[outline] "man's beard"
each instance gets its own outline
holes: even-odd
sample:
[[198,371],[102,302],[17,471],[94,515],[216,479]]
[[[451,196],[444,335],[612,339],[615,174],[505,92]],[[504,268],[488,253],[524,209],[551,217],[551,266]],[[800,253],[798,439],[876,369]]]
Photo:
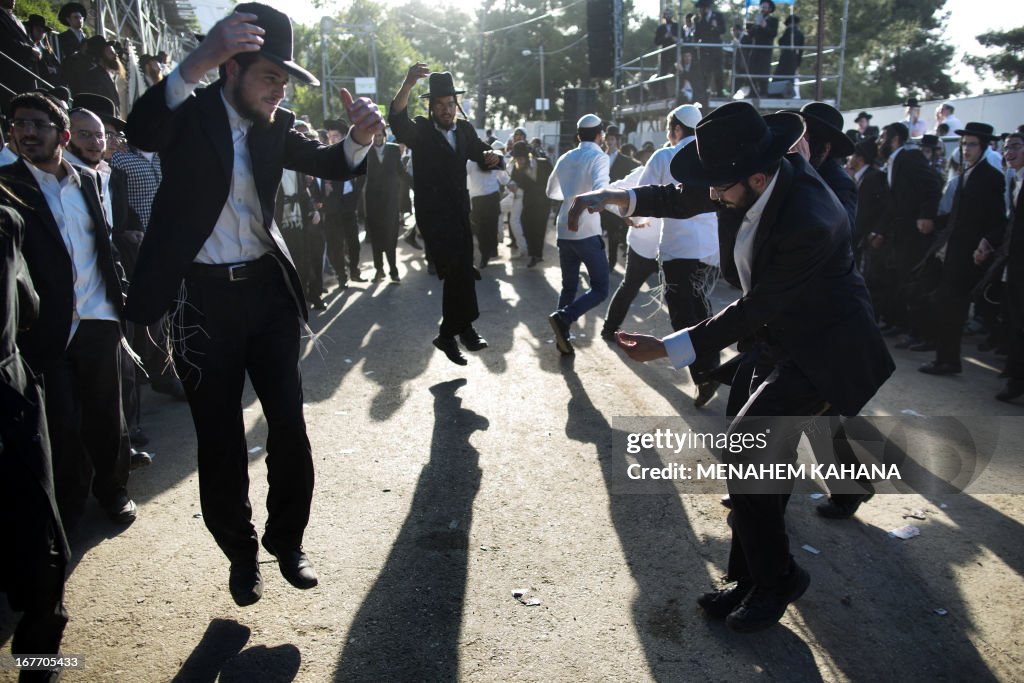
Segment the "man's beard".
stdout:
[[745,215],[750,208],[757,201],[758,196],[745,180],[740,183],[744,190],[743,194],[735,204],[724,202],[720,198],[712,201],[718,208],[718,212],[727,217],[733,217],[742,220]]
[[33,140],[37,145],[35,152],[30,153],[25,148],[25,144],[29,140],[22,140],[18,145],[18,153],[34,165],[36,165],[54,160],[56,156],[56,151],[58,144],[56,140],[50,145],[37,146],[41,142],[38,137]]
[[891,155],[892,151],[890,142],[886,142],[886,144],[879,147],[879,156],[882,161],[887,161]]
[[268,116],[262,111],[255,107],[251,106],[245,98],[245,93],[241,82],[237,82],[232,91],[232,97],[238,114],[252,123],[254,128],[262,129],[267,128],[274,123],[275,119],[276,110]]
[[68,151],[84,163],[93,166],[97,166],[102,159],[102,152],[94,153],[96,157],[95,160],[91,158],[90,159],[91,153],[84,151],[72,142],[69,142],[67,147]]

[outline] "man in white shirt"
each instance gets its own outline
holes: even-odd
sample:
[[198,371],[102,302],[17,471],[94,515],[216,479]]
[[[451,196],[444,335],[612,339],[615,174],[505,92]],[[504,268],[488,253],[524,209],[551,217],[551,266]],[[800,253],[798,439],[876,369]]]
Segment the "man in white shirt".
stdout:
[[[664,298],[668,309],[673,330],[679,330],[708,318],[711,314],[708,286],[716,278],[717,270],[714,266],[718,261],[718,221],[714,205],[702,188],[682,189],[693,195],[694,215],[683,218],[663,218],[662,223],[659,251],[665,286]],[[671,146],[659,149],[651,156],[637,184],[641,186],[675,184],[670,168],[672,160],[682,148],[694,141],[694,130],[701,119],[700,105],[684,104],[671,111],[666,121],[666,137]],[[719,383],[711,380],[701,381],[704,374],[719,365],[719,353],[713,352],[702,356],[689,366],[697,389],[694,407],[702,407],[712,399]]]
[[[572,197],[606,187],[609,182],[609,159],[600,146],[603,139],[601,118],[589,113],[577,121],[578,146],[558,159],[547,183],[547,197],[563,201],[557,217],[557,241],[562,277],[562,283],[557,309],[549,317],[559,351],[567,356],[575,353],[570,340],[570,326],[587,311],[597,306],[609,295],[609,269],[599,215],[588,215],[577,225],[569,227],[568,212]],[[586,266],[590,282],[590,289],[580,297],[576,298],[581,264]]]
[[123,415],[120,376],[122,294],[120,277],[111,243],[110,230],[100,199],[99,176],[87,168],[71,166],[63,153],[69,139],[69,122],[65,111],[44,95],[33,93],[18,96],[11,101],[12,127],[22,159],[0,170],[0,176],[32,211],[25,211],[26,224],[24,254],[40,300],[40,319],[18,338],[19,347],[31,367],[45,378],[47,419],[53,452],[55,489],[62,520],[70,528],[82,514],[89,487],[89,463],[95,471],[91,489],[110,519],[126,525],[136,520],[136,506],[127,493],[129,446]]
[[[163,175],[129,295],[126,316],[149,325],[170,308],[170,343],[175,367],[185,387],[197,433],[199,486],[204,521],[231,564],[228,586],[233,600],[243,607],[261,598],[264,584],[258,565],[258,544],[248,497],[248,456],[241,400],[247,374],[259,399],[269,430],[267,439],[268,517],[261,545],[276,558],[283,577],[292,585],[303,590],[317,585],[317,576],[301,545],[310,514],[314,478],[313,461],[303,413],[303,393],[300,369],[300,333],[308,312],[301,280],[274,219],[275,198],[284,168],[327,179],[346,180],[363,171],[363,159],[382,120],[375,104],[364,98],[355,101],[344,88],[340,94],[353,126],[343,144],[324,146],[293,129],[294,114],[279,108],[291,76],[317,86],[315,77],[292,60],[292,31],[288,16],[260,3],[245,3],[211,29],[203,42],[164,80],[148,90],[135,104],[126,131],[130,142],[140,149],[160,152]],[[221,78],[210,87],[196,90],[200,78],[217,68]]]
[[[733,343],[752,352],[734,378],[731,391],[747,397],[729,428],[730,441],[762,435],[765,445],[722,452],[726,463],[793,463],[803,430],[832,427],[833,421],[811,423],[806,417],[795,420],[784,416],[855,415],[892,373],[894,365],[876,325],[868,294],[852,258],[848,217],[826,184],[800,155],[786,153],[805,132],[801,117],[787,112],[761,117],[749,103],[734,101],[716,109],[696,127],[696,144],[685,146],[672,161],[672,177],[684,187],[705,187],[719,207],[722,271],[727,280],[741,289],[741,297],[712,318],[661,339],[645,335],[618,333],[618,344],[633,360],[646,361],[667,357],[676,369],[689,365],[702,353],[720,350]],[[697,601],[709,617],[723,619],[734,632],[749,633],[771,627],[807,589],[811,578],[793,561],[785,528],[785,509],[794,480],[751,486],[750,482],[729,479],[733,513],[728,579],[736,584],[701,596]],[[692,201],[677,187],[662,185],[592,193],[575,199],[569,220],[612,204],[637,215],[678,216],[693,213]]]
[[904,103],[905,111],[905,117],[902,122],[907,128],[909,133],[909,137],[914,138],[922,137],[927,131],[927,124],[921,117],[921,107],[919,101],[915,98],[911,97]]
[[949,102],[943,102],[936,110],[935,114],[936,124],[936,128],[933,132],[938,133],[938,126],[944,123],[948,126],[949,135],[953,135],[956,130],[963,128],[963,123],[954,115],[955,107]]
[[[471,204],[470,217],[472,229],[477,241],[480,254],[480,269],[486,268],[490,259],[498,258],[497,248],[499,240],[499,227],[501,188],[509,182],[509,173],[503,169],[482,169],[476,162],[466,161],[467,181]],[[503,146],[498,141],[491,145],[496,152],[501,153]]]

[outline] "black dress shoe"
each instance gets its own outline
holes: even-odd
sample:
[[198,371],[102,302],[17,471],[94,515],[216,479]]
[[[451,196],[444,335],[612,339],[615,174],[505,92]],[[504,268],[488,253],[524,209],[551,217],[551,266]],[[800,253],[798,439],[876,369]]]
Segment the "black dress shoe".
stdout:
[[444,337],[439,335],[431,341],[435,347],[444,352],[448,359],[455,364],[464,366],[468,364],[468,360],[463,356],[456,341],[453,337]]
[[279,567],[283,577],[293,586],[300,589],[309,589],[315,587],[318,583],[318,578],[307,555],[302,551],[301,547],[292,549],[279,549],[275,547],[264,537],[262,543],[265,549],[278,560]]
[[556,345],[559,351],[564,355],[574,355],[574,349],[570,340],[570,324],[560,313],[556,311],[549,316],[549,322],[554,332]]
[[318,298],[313,301],[311,305],[311,309],[321,311],[326,310],[326,305],[323,300]]
[[229,591],[236,604],[240,606],[250,606],[261,599],[264,585],[258,563],[254,560],[242,562],[232,562],[229,575]]
[[713,380],[697,384],[697,394],[694,400],[694,407],[700,408],[707,404],[715,395],[719,386],[719,382]]
[[753,587],[753,582],[749,579],[743,579],[724,588],[703,594],[697,600],[698,605],[702,608],[707,616],[714,619],[724,619],[738,607]]
[[745,597],[737,608],[726,617],[726,623],[731,630],[740,633],[751,633],[763,630],[777,623],[781,618],[789,604],[793,602],[803,595],[810,583],[810,575],[793,561],[791,571],[781,586],[773,588],[767,588],[755,585]]
[[385,278],[385,274],[383,270],[377,270],[373,278],[373,282],[382,282]]
[[401,279],[397,270],[396,271],[392,271],[390,274],[390,279],[392,283],[400,283]]
[[608,341],[616,341],[616,335],[619,329],[603,328],[600,333],[602,339]]
[[528,268],[533,268],[544,259],[538,258],[540,257],[531,256],[529,261],[527,265]]
[[733,509],[733,505],[730,494],[726,494],[721,497],[719,501],[721,505],[727,509],[731,510]]
[[487,348],[488,344],[486,340],[480,336],[478,332],[471,326],[459,334],[459,338],[463,345],[470,351],[478,351]]
[[933,375],[949,375],[961,373],[962,369],[960,363],[952,363],[935,361],[931,361],[920,366],[918,370],[923,373]]
[[867,494],[838,494],[830,496],[828,500],[818,505],[816,509],[819,515],[831,519],[848,519],[854,516],[861,504],[868,502],[873,497],[873,493]]
[[1009,379],[1006,384],[1003,390],[996,394],[995,398],[1000,401],[1005,402],[1009,402],[1019,397],[1024,394],[1024,380],[1016,379]]
[[115,523],[127,525],[133,523],[137,517],[137,508],[135,503],[130,498],[125,490],[121,490],[108,500],[100,502],[108,517]]
[[151,453],[137,450],[133,447],[130,450],[130,470],[134,470],[151,465],[153,460]]
[[366,278],[364,278],[358,273],[352,273],[349,279],[354,282],[361,282],[359,283],[367,282]]

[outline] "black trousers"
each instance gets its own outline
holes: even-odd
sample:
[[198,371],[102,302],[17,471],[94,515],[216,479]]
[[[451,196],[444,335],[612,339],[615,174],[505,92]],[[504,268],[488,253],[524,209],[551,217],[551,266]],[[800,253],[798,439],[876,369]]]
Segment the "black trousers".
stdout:
[[[730,463],[762,463],[769,457],[773,463],[795,462],[797,446],[802,432],[793,420],[772,420],[777,417],[824,414],[828,405],[799,369],[787,359],[773,364],[763,359],[742,367],[734,381],[733,388],[741,397],[745,390],[740,379],[750,372],[749,396],[730,426],[730,434],[750,434],[752,439],[770,429],[769,449],[749,449],[736,454],[724,453],[724,461]],[[730,495],[733,510],[731,547],[728,565],[728,579],[751,578],[755,584],[767,587],[776,587],[793,565],[785,523],[785,513],[790,493],[742,493],[730,480]]]
[[375,271],[383,272],[384,259],[386,258],[389,266],[389,272],[393,277],[398,275],[396,253],[397,241],[399,233],[400,217],[397,213],[381,216],[379,208],[368,207],[366,222],[367,236],[371,243]]
[[356,214],[354,210],[349,214],[334,215],[324,226],[328,259],[336,273],[340,284],[346,283],[349,276],[354,277],[359,275],[360,247]]
[[[47,494],[38,481],[37,474],[15,453],[5,453],[0,459],[0,521],[7,534],[3,564],[0,568],[0,590],[4,591],[12,609],[24,612],[15,629],[11,645],[11,654],[57,654],[68,618],[63,602],[66,564],[58,549],[56,523]],[[20,680],[51,680],[42,673],[25,671]]]
[[[661,262],[665,280],[665,299],[668,309],[673,330],[677,331],[701,322],[711,316],[710,304],[704,292],[704,286],[708,277],[713,274],[714,268],[696,259],[672,259]],[[712,352],[698,356],[690,366],[691,372],[704,372],[719,365],[719,352]]]
[[187,304],[180,306],[172,318],[171,333],[175,366],[185,388],[197,434],[200,495],[205,524],[229,559],[247,561],[257,556],[257,536],[251,521],[251,507],[248,494],[249,462],[241,402],[246,374],[259,398],[268,429],[266,460],[269,491],[267,499],[268,517],[264,536],[279,548],[299,548],[308,521],[314,481],[313,461],[303,414],[303,392],[299,365],[300,349],[300,317],[281,273],[268,268],[268,275],[236,282],[188,277],[185,282]]
[[628,248],[625,267],[625,275],[612,297],[606,314],[604,326],[604,330],[615,331],[619,329],[624,321],[630,306],[635,299],[644,283],[654,274],[659,272],[659,264],[657,259],[652,259],[642,256],[631,248]]
[[46,413],[53,457],[55,492],[61,517],[66,527],[73,527],[84,507],[88,494],[92,472],[92,492],[101,503],[106,503],[127,488],[130,460],[130,448],[123,412],[121,388],[121,332],[119,323],[105,320],[82,320],[62,358],[44,371]]
[[545,202],[544,208],[535,210],[531,207],[530,211],[524,207],[521,218],[524,236],[527,242],[528,256],[539,258],[543,257],[549,213],[549,206]]
[[442,311],[442,320],[440,325],[439,334],[443,337],[454,337],[468,328],[479,316],[475,284],[478,277],[475,270],[469,264],[446,269],[443,280]]
[[500,193],[496,192],[491,194],[473,197],[471,199],[471,206],[470,219],[472,231],[477,239],[481,258],[485,259],[496,258],[498,254],[497,249],[498,239],[498,225],[500,214]]
[[325,237],[322,224],[314,226],[310,225],[303,230],[303,245],[307,270],[303,278],[303,283],[306,289],[305,293],[309,302],[319,301],[323,293],[323,266],[325,250]]

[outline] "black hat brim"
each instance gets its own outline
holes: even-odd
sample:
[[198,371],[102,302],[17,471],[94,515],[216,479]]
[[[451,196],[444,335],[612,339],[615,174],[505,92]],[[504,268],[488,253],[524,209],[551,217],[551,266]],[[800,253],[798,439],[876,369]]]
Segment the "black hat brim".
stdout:
[[466,92],[463,90],[454,90],[441,93],[434,93],[428,92],[419,96],[420,99],[426,99],[432,97],[437,97],[458,96],[463,94]]
[[284,59],[274,54],[262,50],[256,54],[282,67],[292,75],[304,83],[313,87],[317,87],[321,85],[319,80],[310,72],[293,61]]
[[844,157],[849,156],[854,152],[854,143],[842,130],[836,129],[832,124],[821,118],[804,112],[800,114],[808,120],[812,120],[821,125],[821,130],[829,136],[828,142],[832,144],[832,156],[837,154]]
[[746,160],[732,167],[729,172],[709,173],[700,161],[697,141],[686,145],[673,157],[670,167],[670,172],[674,179],[685,186],[704,187],[724,185],[742,180],[783,158],[804,133],[805,125],[800,115],[787,112],[770,114],[763,117],[772,133],[772,142],[760,156]]
[[959,129],[953,132],[954,134],[961,137],[966,135],[979,138],[980,139],[984,139],[990,142],[995,139],[999,139],[999,134],[993,133],[987,133],[975,130],[965,129]]
[[88,11],[82,4],[73,2],[72,3],[68,3],[61,7],[58,14],[58,21],[65,26],[70,26],[67,22],[67,16],[73,12],[77,11],[85,17],[88,15]]

